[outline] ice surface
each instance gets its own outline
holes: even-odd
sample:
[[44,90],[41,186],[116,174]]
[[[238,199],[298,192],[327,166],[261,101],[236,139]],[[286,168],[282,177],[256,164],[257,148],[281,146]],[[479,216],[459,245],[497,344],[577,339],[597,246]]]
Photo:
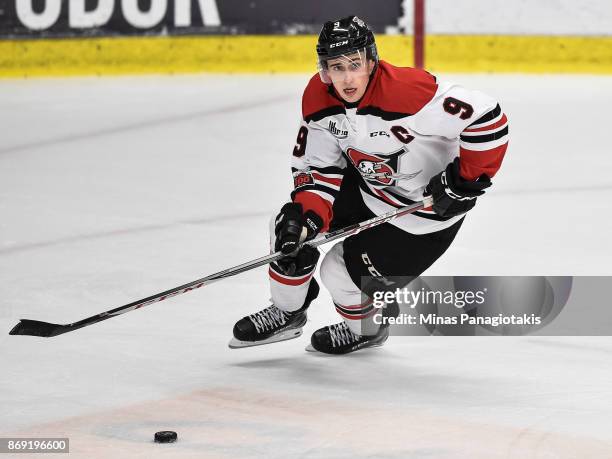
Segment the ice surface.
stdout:
[[[234,321],[268,303],[267,275],[263,268],[51,340],[7,335],[20,317],[68,323],[265,254],[268,216],[286,199],[291,186],[289,160],[297,129],[304,76],[211,76],[1,81],[0,96],[0,436],[65,436],[71,439],[71,457],[199,457],[595,458],[612,457],[612,338],[393,338],[382,348],[333,359],[303,351],[313,330],[338,319],[326,293],[314,303],[303,338],[268,346],[230,351],[227,347]],[[610,215],[612,155],[609,148],[612,77],[445,76],[492,94],[499,99],[511,119],[511,149],[493,188],[470,215],[452,247],[427,274],[554,275],[610,275],[612,219]],[[166,429],[178,431],[180,441],[171,445],[152,444],[153,432]]]

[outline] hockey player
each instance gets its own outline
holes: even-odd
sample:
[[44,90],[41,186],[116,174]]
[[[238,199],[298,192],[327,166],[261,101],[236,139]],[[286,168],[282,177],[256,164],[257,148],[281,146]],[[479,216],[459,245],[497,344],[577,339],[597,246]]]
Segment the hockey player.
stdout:
[[289,255],[269,268],[272,305],[236,322],[230,347],[250,346],[299,337],[306,322],[308,308],[320,291],[313,274],[319,258],[318,250],[305,246],[299,250],[300,244],[322,232],[352,224],[432,196],[433,206],[349,237],[333,246],[321,262],[320,276],[343,320],[315,331],[311,339],[311,347],[323,353],[342,354],[385,343],[389,333],[388,326],[376,325],[371,298],[375,290],[400,287],[421,274],[445,252],[457,234],[466,214],[489,186],[503,159],[508,144],[508,125],[506,117],[495,100],[480,92],[442,81],[423,70],[397,67],[379,59],[373,33],[360,18],[352,16],[324,23],[318,41],[319,73],[311,78],[302,98],[302,118],[292,156],[294,187],[290,202],[286,203],[271,224],[271,248]]

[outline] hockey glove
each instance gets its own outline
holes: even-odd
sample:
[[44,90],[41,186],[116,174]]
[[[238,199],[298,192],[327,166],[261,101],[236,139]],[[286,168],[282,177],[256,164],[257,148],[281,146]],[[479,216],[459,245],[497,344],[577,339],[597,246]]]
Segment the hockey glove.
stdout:
[[275,221],[275,237],[276,235],[275,248],[276,251],[281,251],[286,254],[291,254],[297,250],[300,243],[312,239],[319,233],[323,226],[323,219],[311,210],[303,213],[301,204],[290,202],[283,206]]
[[314,212],[310,210],[302,214],[302,206],[298,203],[286,203],[276,218],[275,235],[276,235],[275,250],[288,254],[288,256],[277,261],[276,264],[283,273],[290,276],[298,276],[306,273],[310,271],[315,267],[319,257],[318,249],[308,246],[303,247],[297,252],[300,243],[314,238],[320,231],[323,226],[323,220]]
[[277,260],[275,264],[279,271],[288,276],[294,276],[298,277],[303,276],[311,272],[316,267],[320,254],[318,249],[305,244],[295,255],[289,255],[279,260]]
[[433,209],[436,214],[445,217],[453,217],[465,213],[474,207],[476,202],[476,198],[484,194],[484,190],[492,185],[490,179],[486,174],[482,174],[476,181],[469,181],[461,177],[459,172],[460,168],[459,158],[455,158],[453,162],[449,164],[444,171],[432,177],[425,189],[424,195],[433,195]]

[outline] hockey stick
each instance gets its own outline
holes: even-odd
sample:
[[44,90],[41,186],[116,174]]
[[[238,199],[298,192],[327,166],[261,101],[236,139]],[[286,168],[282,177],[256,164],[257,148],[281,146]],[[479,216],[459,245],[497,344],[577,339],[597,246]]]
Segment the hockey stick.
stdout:
[[[44,337],[52,337],[76,330],[160,301],[176,296],[226,278],[278,260],[286,256],[279,251],[224,270],[194,281],[105,312],[98,314],[70,324],[56,324],[35,320],[23,319],[10,331],[9,335],[26,335]],[[431,197],[426,197],[423,201],[391,211],[383,215],[330,232],[321,235],[305,244],[315,247],[387,222],[393,219],[415,212],[432,205]]]

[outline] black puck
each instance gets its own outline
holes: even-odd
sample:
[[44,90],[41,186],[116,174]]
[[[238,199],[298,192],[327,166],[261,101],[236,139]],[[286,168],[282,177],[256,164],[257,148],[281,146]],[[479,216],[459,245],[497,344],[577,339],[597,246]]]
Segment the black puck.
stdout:
[[154,441],[158,443],[171,443],[176,441],[177,439],[177,433],[173,431],[160,431],[155,433],[154,437]]

